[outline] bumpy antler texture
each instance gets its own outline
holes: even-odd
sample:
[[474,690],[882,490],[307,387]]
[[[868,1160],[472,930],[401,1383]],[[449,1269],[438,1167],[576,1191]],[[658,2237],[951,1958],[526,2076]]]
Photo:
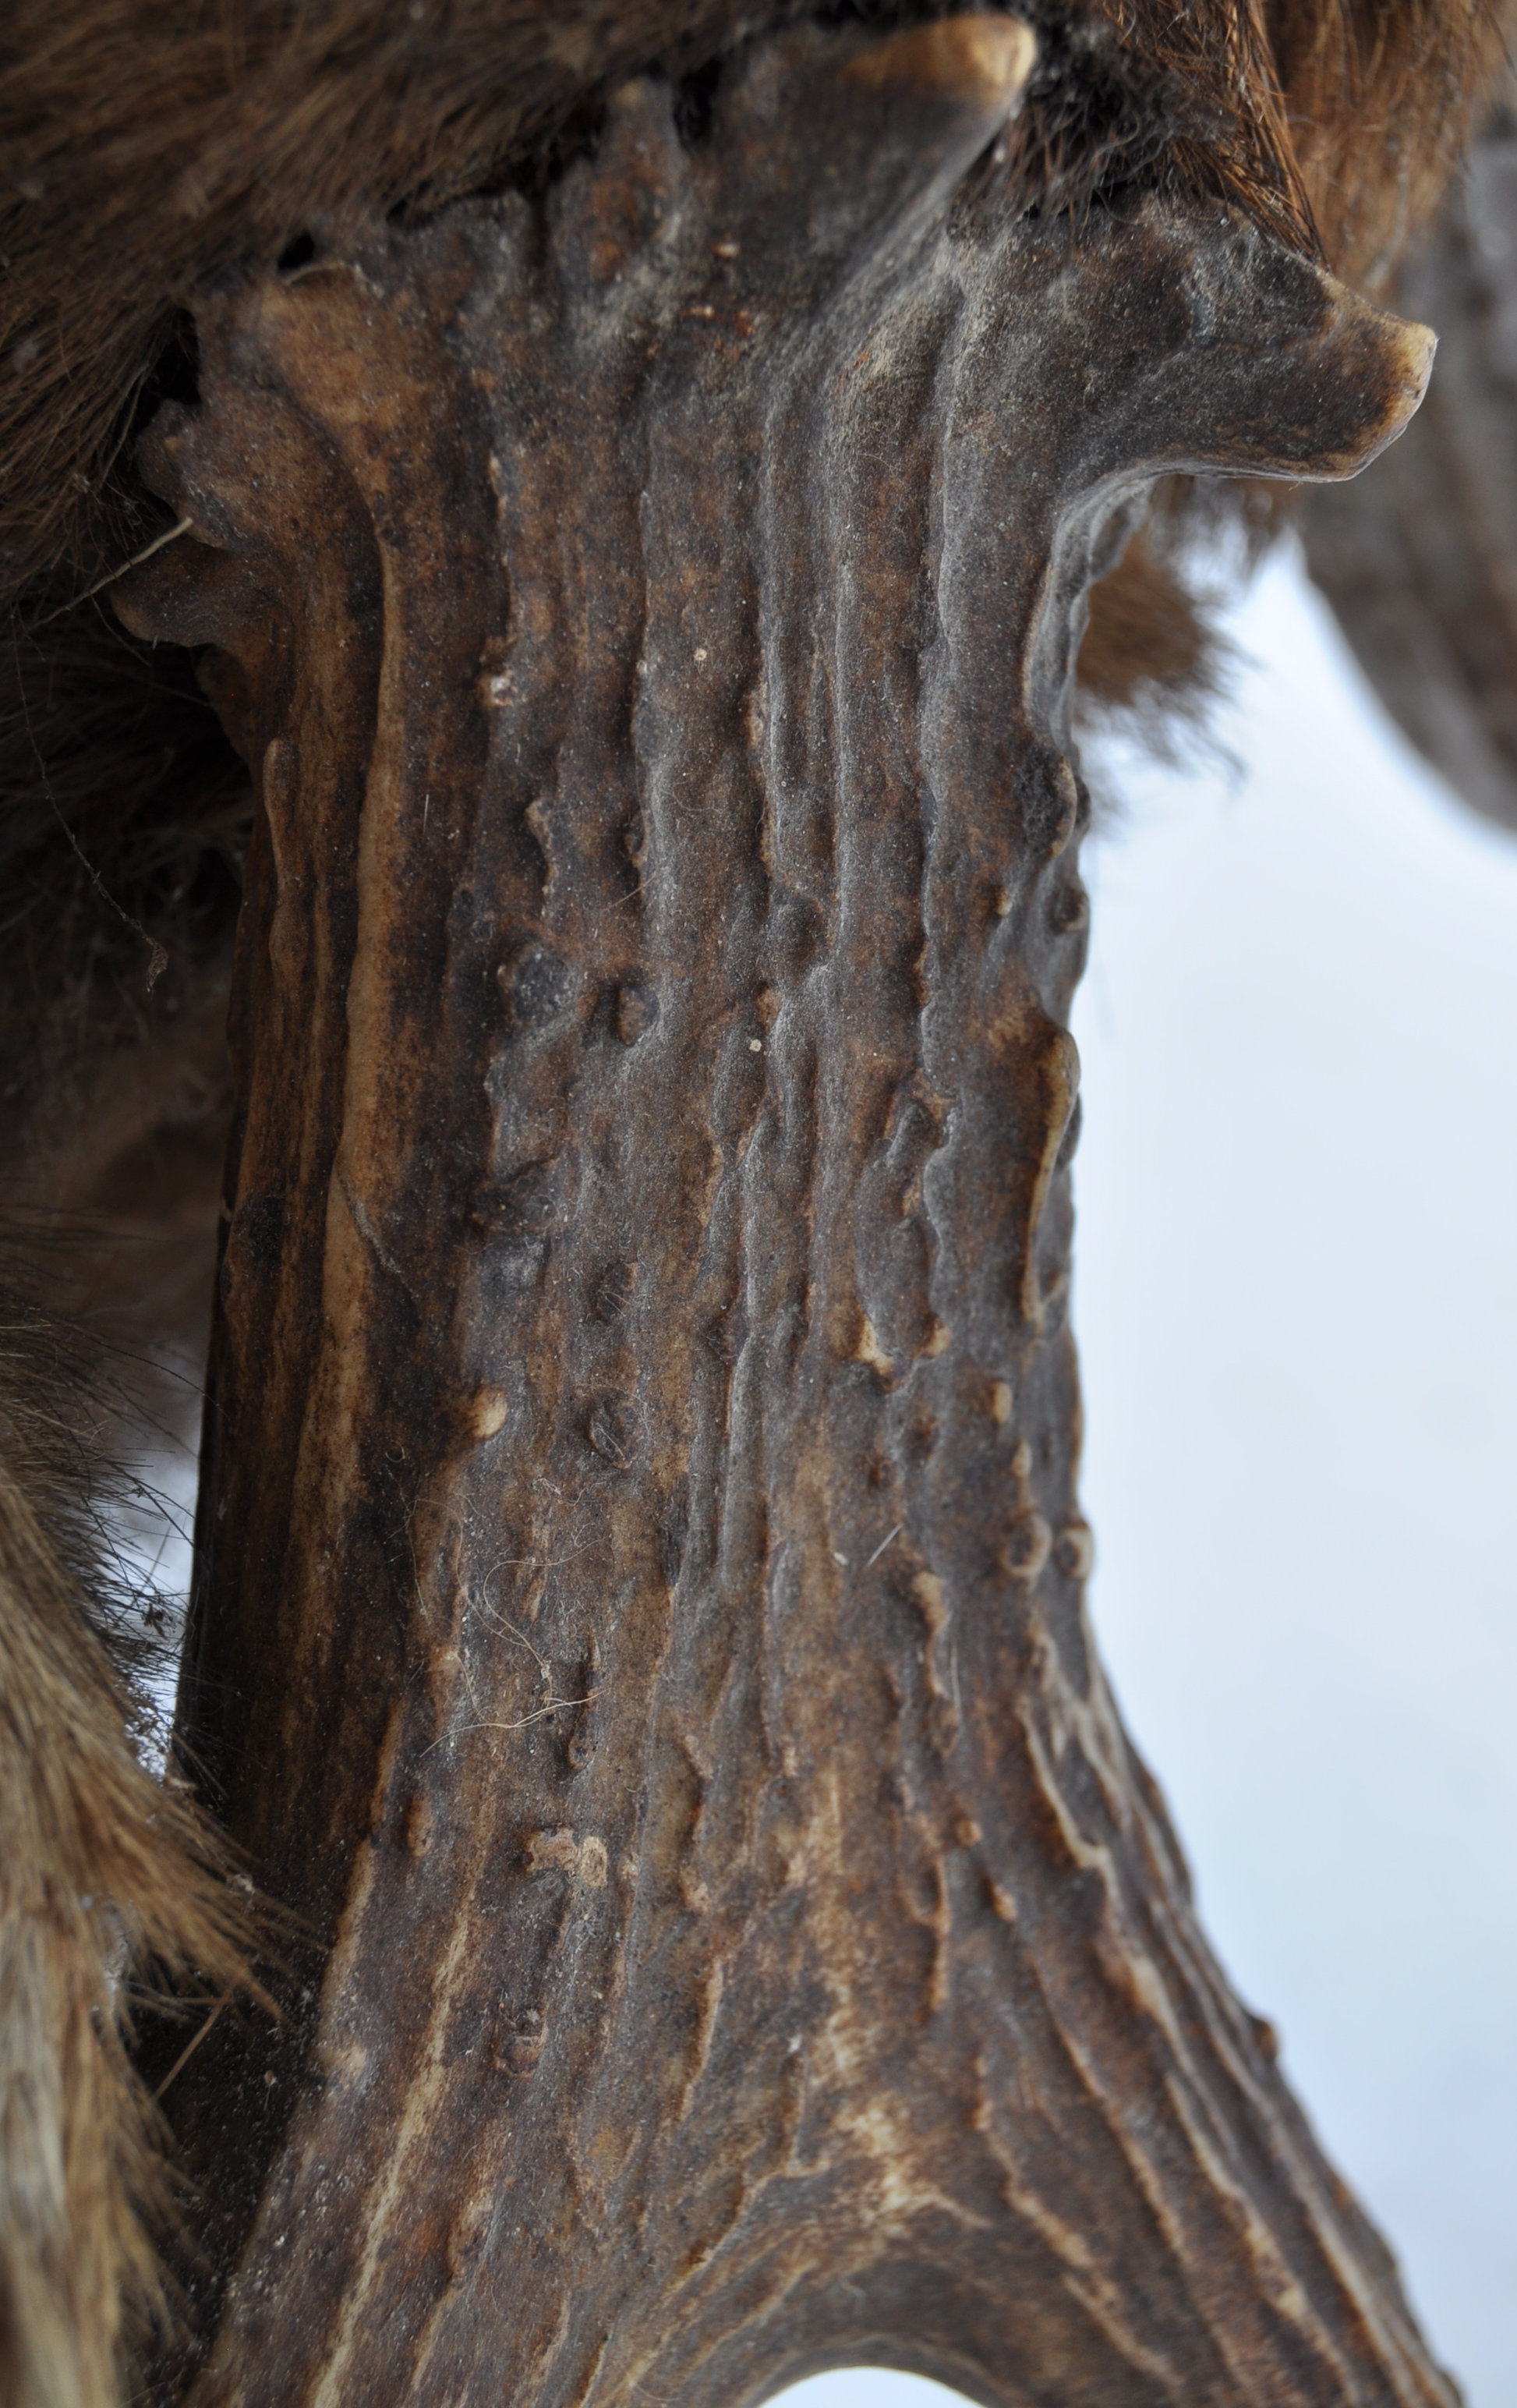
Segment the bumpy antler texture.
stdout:
[[1066,701],[1086,594],[1162,470],[1347,474],[1398,428],[1422,392],[1429,338],[1372,312],[1216,202],[1138,200],[1080,226],[1005,211],[976,165],[1016,104],[1033,46],[1016,22],[971,17],[881,37],[806,29],[752,45],[692,123],[651,79],[618,93],[600,145],[540,194],[455,204],[421,229],[314,234],[308,257],[200,305],[203,403],[159,415],[146,472],[191,532],[136,576],[122,607],[140,633],[213,647],[212,690],[257,782],[259,811],[234,1004],[236,1105],[202,1545],[180,1724],[264,1877],[315,1934],[311,1974],[261,2055],[212,2033],[179,2083],[180,2126],[211,2209],[198,2399],[244,2402],[745,2401],[829,2358],[882,2355],[1001,2402],[1446,2402],[1379,2243],[1336,2183],[1197,1932],[1165,1813],[1119,1727],[1083,1623],[1078,1385],[1065,1318],[1078,1065],[1064,1022],[1085,940]]

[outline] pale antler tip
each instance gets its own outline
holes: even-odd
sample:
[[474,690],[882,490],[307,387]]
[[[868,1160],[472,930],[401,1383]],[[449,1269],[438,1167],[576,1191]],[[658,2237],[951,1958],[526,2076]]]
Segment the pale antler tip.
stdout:
[[1027,85],[1037,58],[1037,39],[1030,26],[1016,17],[991,14],[963,14],[906,28],[857,54],[843,72],[850,81],[876,87],[911,87],[936,99],[961,101],[967,106],[1009,116]]

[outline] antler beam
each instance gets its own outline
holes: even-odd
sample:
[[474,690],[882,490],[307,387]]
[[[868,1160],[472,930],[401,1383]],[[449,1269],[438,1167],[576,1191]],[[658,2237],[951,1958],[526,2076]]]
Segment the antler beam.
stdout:
[[1377,2240],[1333,2177],[1198,1932],[1164,1809],[1117,1722],[1084,1623],[1077,1372],[1066,1319],[1078,1062],[1065,1024],[1086,941],[1066,698],[1085,596],[1163,470],[1349,474],[1416,407],[1430,349],[1216,206],[1150,201],[1072,226],[1000,207],[994,148],[1032,63],[1015,21],[971,16],[883,37],[805,30],[753,45],[693,131],[654,79],[621,91],[600,145],[535,199],[513,192],[359,236],[203,302],[203,403],[159,415],[148,467],[193,534],[138,573],[123,608],[137,629],[212,647],[214,695],[255,772],[261,806],[233,1013],[238,1087],[183,1739],[265,1883],[321,1939],[320,1965],[266,2041],[222,2025],[178,2078],[178,2119],[211,2212],[197,2400],[255,2408],[743,2402],[815,2366],[863,2356],[919,2368],[1007,2408],[1448,2406]]

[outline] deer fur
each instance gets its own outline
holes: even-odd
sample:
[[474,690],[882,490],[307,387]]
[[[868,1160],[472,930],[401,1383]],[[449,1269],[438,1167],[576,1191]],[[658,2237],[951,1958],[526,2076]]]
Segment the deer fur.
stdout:
[[170,2204],[157,2114],[127,2056],[133,1995],[153,1979],[187,1981],[206,2000],[202,2015],[246,1982],[247,1924],[215,1836],[175,1781],[158,1783],[138,1760],[143,1712],[125,1677],[121,1636],[111,1647],[110,1586],[97,1515],[102,1501],[86,1383],[91,1368],[75,1338],[13,1292],[0,1297],[0,1827],[6,1837],[0,1858],[0,2398],[42,2408],[93,2408],[117,2399],[123,2343],[165,2306],[150,2233]]
[[[457,194],[549,173],[566,149],[591,142],[607,91],[651,64],[689,79],[801,0],[248,0],[165,8],[159,0],[11,0],[0,42],[0,566],[7,629],[0,658],[1,1125],[10,1192],[32,1205],[118,1210],[142,1150],[173,1133],[209,1163],[221,1130],[220,1010],[250,801],[243,773],[195,687],[193,660],[126,638],[93,589],[168,528],[133,477],[134,437],[161,397],[194,388],[188,308],[199,288],[279,256],[317,218],[328,228],[390,209],[422,214]],[[168,2200],[165,2121],[130,2066],[131,2003],[145,1983],[177,1982],[210,2008],[248,1981],[248,1928],[208,1822],[179,1784],[143,1769],[92,1523],[91,1376],[71,1339],[29,1302],[0,1303],[0,2396],[9,2408],[104,2408],[121,2397],[133,2331],[165,2310],[151,2233]],[[1383,290],[1408,240],[1427,222],[1502,58],[1498,0],[1030,0],[1040,64],[1003,177],[1021,206],[1081,212],[1133,186],[1217,194],[1355,283]],[[1214,676],[1214,654],[1182,572],[1186,535],[1211,502],[1180,492],[1096,595],[1081,672],[1089,709],[1142,717],[1162,737]],[[849,14],[896,22],[891,0],[856,0]]]

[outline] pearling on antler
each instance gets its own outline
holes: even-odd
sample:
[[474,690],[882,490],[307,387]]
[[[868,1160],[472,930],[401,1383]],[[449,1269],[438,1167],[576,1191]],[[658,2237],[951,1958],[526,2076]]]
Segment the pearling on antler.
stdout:
[[461,203],[202,301],[203,405],[160,414],[148,467],[193,534],[136,575],[122,607],[139,631],[218,647],[214,686],[261,796],[233,1020],[238,1083],[198,1595],[180,1724],[270,1889],[307,1917],[325,1953],[279,2032],[211,2034],[178,2090],[225,2291],[200,2299],[207,2403],[742,2402],[814,2366],[864,2355],[925,2370],[990,2402],[1448,2406],[1380,2243],[1334,2178],[1198,1930],[1164,1809],[1119,1727],[1084,1623],[1077,1377],[1066,1313],[1078,1064],[1065,1023],[1086,941],[1066,695],[1085,595],[1160,470],[1347,475],[1399,429],[1423,390],[1430,339],[1362,306],[1220,206],[1150,200],[1075,224],[1005,214],[979,162],[1018,101],[1033,44],[1015,22],[968,16],[883,37],[809,29],[757,41],[720,83],[708,129],[682,137],[661,82],[621,91],[601,144],[545,193]]

